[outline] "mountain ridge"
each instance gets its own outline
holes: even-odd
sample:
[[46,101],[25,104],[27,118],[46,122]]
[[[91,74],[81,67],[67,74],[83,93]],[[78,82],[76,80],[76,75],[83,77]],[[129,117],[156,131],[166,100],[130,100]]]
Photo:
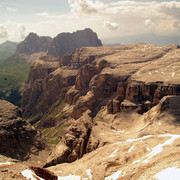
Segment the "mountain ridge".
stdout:
[[25,40],[23,41],[17,46],[16,53],[30,55],[34,53],[45,52],[54,56],[57,56],[62,57],[66,54],[78,48],[85,46],[90,47],[95,46],[102,46],[101,40],[98,39],[97,34],[90,29],[91,28],[85,28],[87,29],[77,31],[72,33],[62,33],[58,34],[55,38],[51,38],[47,36],[39,36],[35,33],[31,33],[27,36]]

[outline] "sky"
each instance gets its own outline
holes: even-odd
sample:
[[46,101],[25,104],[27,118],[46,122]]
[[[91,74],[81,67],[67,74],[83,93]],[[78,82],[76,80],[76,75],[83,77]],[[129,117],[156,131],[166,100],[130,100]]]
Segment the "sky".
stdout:
[[49,36],[54,37],[63,32],[73,32],[77,30],[81,30],[86,28],[90,28],[97,33],[99,38],[105,43],[115,43],[128,44],[141,42],[162,45],[172,43],[180,44],[180,1],[159,0],[155,1],[149,0],[0,0],[0,43],[4,42],[7,40],[18,42],[24,40],[27,35],[31,32],[34,32],[41,36]]

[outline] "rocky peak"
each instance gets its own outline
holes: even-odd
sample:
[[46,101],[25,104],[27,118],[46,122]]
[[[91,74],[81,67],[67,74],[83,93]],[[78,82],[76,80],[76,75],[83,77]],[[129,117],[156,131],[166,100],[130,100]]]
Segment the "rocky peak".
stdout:
[[25,40],[20,43],[17,47],[16,52],[20,54],[23,54],[30,55],[34,53],[41,52],[41,51],[46,52],[48,47],[52,40],[50,37],[42,36],[42,37],[37,35],[36,33],[31,32],[26,38]]
[[62,33],[56,36],[53,40],[50,47],[49,46],[48,53],[50,54],[61,57],[70,52],[73,51],[78,48],[83,47],[93,47],[102,46],[102,44],[101,40],[98,39],[97,34],[90,29],[89,28],[85,28],[87,29],[77,31],[72,33]]

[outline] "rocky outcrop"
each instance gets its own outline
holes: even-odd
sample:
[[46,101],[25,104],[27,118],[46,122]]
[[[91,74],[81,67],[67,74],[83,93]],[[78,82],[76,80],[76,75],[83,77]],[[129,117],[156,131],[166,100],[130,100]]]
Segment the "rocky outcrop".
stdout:
[[61,33],[54,38],[49,48],[48,49],[48,53],[53,55],[62,57],[66,54],[73,51],[78,48],[83,47],[93,47],[102,46],[102,44],[100,40],[98,39],[97,34],[92,31],[91,29],[87,28],[88,29],[81,30],[71,33]]
[[[118,112],[122,111],[135,109],[135,108],[139,107],[142,109],[138,112],[145,112],[147,111],[153,106],[159,102],[162,97],[169,95],[180,95],[180,85],[178,84],[172,84],[166,85],[162,83],[157,82],[155,83],[147,83],[149,84],[143,83],[138,82],[140,83],[135,82],[137,83],[130,83],[127,87],[127,85],[123,83],[119,83],[118,86],[117,91],[117,95],[116,100],[114,99],[112,104],[112,100],[110,100],[107,106],[108,112],[116,114]],[[124,100],[123,102],[121,101]],[[118,108],[117,106],[118,103]]]
[[39,132],[32,127],[31,126],[28,122],[23,119],[22,120],[21,112],[17,107],[8,102],[4,100],[1,100],[0,103],[0,154],[13,158],[21,160],[27,160],[31,154],[38,155],[39,151],[43,150],[47,147],[47,142],[41,136]]
[[44,36],[39,36],[35,33],[30,33],[26,38],[26,39],[19,44],[16,49],[16,53],[30,55],[34,53],[40,52],[43,51],[41,52],[46,52],[50,43],[51,43],[52,39],[52,38]]
[[[83,113],[89,109],[91,112],[91,116],[95,116],[102,106],[107,106],[107,112],[114,114],[124,111],[137,109],[138,112],[142,114],[158,103],[161,98],[167,95],[180,95],[179,84],[179,71],[178,71],[180,50],[178,46],[174,45],[170,45],[162,47],[157,47],[154,45],[137,44],[133,45],[127,45],[116,47],[92,47],[80,48],[58,60],[59,64],[54,70],[46,65],[46,68],[36,67],[37,70],[32,70],[24,93],[23,108],[23,115],[28,118],[29,116],[37,113],[41,115],[40,120],[43,114],[57,101],[60,103],[64,101],[73,106],[72,118],[79,119]],[[42,71],[49,73],[36,74],[35,71]],[[37,77],[31,81],[31,76]]]
[[[179,143],[180,139],[179,130],[179,119],[180,115],[179,110],[180,96],[165,96],[156,106],[146,113],[139,115],[135,112],[131,113],[127,113],[121,112],[120,117],[115,117],[117,121],[121,121],[119,128],[116,125],[116,130],[109,127],[114,124],[114,119],[107,124],[102,122],[97,125],[93,126],[89,139],[88,144],[95,148],[98,147],[95,151],[92,151],[81,158],[72,163],[64,163],[49,167],[48,170],[55,172],[61,171],[60,177],[68,176],[71,173],[80,179],[82,178],[97,179],[103,180],[104,179],[113,179],[114,177],[117,179],[152,179],[158,173],[166,169],[170,170],[176,168],[177,172],[180,168],[179,159]],[[172,173],[170,177],[176,178]]]
[[76,121],[75,120],[69,128],[68,128],[66,133],[63,139],[52,152],[49,157],[44,167],[52,166],[53,165],[66,162],[73,162],[78,159],[82,157],[87,151],[87,146],[88,142],[91,132],[92,127],[94,123],[91,117],[90,118],[87,111],[81,118]]
[[[171,179],[179,179],[175,172],[179,172],[180,166],[179,159],[180,145],[179,147],[180,139],[180,125],[179,121],[180,117],[180,96],[165,96],[158,104],[147,112],[141,115],[134,111],[128,112],[129,113],[121,112],[115,115],[106,114],[102,117],[109,119],[108,123],[91,120],[93,119],[88,116],[89,111],[83,115],[84,119],[81,118],[72,122],[72,125],[67,132],[63,140],[53,151],[50,155],[46,164],[46,169],[31,165],[14,161],[8,158],[6,160],[0,155],[0,162],[0,177],[6,180],[13,179],[21,179],[23,176],[27,178],[26,174],[32,174],[33,178],[38,179],[96,179],[100,180],[113,179],[136,179],[140,180],[149,179],[153,179],[163,172],[169,172],[165,175]],[[73,163],[66,163],[69,159],[70,161],[76,159]],[[85,155],[81,156],[83,152],[89,152]],[[115,124],[119,121],[119,125]],[[82,157],[80,159],[76,157]]]

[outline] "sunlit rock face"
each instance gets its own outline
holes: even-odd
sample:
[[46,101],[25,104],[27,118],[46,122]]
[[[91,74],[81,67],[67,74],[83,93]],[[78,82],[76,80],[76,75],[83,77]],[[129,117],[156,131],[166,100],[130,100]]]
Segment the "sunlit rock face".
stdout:
[[64,100],[71,105],[73,104],[74,106],[72,117],[76,119],[80,117],[82,113],[89,109],[91,110],[93,116],[95,116],[102,106],[107,105],[107,109],[110,114],[115,114],[119,112],[140,108],[139,113],[144,113],[159,102],[161,98],[167,95],[180,95],[180,73],[178,68],[179,66],[180,49],[175,45],[170,45],[162,47],[158,47],[154,45],[138,44],[133,45],[127,45],[116,47],[90,47],[77,49],[77,50],[68,54],[61,59],[57,58],[56,67],[49,64],[45,66],[36,66],[32,68],[27,82],[23,97],[23,114],[27,117],[34,114],[39,113],[39,119],[41,119],[42,114],[53,105],[57,99],[60,103]]
[[179,47],[175,45],[171,45],[160,47],[154,45],[138,44],[115,47],[89,47],[77,49],[61,58],[56,58],[56,66],[48,61],[48,63],[37,64],[32,67],[24,92],[23,99],[23,116],[29,119],[33,117],[33,121],[36,127],[42,131],[47,130],[48,138],[51,136],[55,137],[60,134],[61,138],[56,146],[48,156],[43,169],[33,168],[34,172],[37,176],[43,178],[42,174],[47,173],[47,169],[50,171],[48,176],[52,176],[59,179],[76,178],[108,180],[111,179],[152,179],[159,176],[159,173],[167,169],[180,169],[179,157],[180,129],[179,125],[180,113],[180,73],[179,68],[180,64],[180,51]]

